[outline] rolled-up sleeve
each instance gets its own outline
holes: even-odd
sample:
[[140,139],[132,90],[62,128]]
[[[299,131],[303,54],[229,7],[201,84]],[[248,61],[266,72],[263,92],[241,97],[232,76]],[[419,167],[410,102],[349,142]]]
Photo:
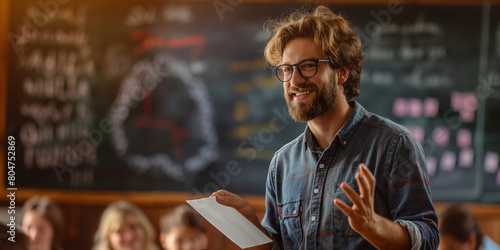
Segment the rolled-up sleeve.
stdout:
[[407,133],[399,136],[393,142],[393,156],[387,165],[390,169],[390,175],[387,189],[390,210],[393,216],[393,220],[406,228],[410,236],[412,246],[411,250],[418,249],[437,249],[439,242],[439,232],[437,226],[438,219],[432,202],[430,185],[430,181],[427,172],[423,149],[417,140],[411,134]]

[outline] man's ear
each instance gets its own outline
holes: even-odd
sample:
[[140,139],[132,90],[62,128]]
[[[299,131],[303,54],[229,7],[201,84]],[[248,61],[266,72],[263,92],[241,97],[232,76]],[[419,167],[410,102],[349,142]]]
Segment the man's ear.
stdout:
[[343,66],[337,69],[338,84],[344,84],[347,80],[349,76],[349,67],[347,66]]

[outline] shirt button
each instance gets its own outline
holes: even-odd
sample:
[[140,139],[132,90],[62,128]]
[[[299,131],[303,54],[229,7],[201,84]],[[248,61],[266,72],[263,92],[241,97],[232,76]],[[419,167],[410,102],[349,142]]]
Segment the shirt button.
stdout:
[[314,193],[316,194],[320,192],[319,191],[318,189],[314,189]]
[[294,214],[292,215],[294,215],[298,214],[297,213],[296,209],[295,211],[294,209],[292,213]]
[[316,219],[315,215],[314,217],[313,215],[311,218],[312,221],[315,221]]
[[344,139],[343,144],[344,145],[348,144],[347,143]]
[[324,164],[320,164],[319,167],[321,169],[325,168],[324,167]]

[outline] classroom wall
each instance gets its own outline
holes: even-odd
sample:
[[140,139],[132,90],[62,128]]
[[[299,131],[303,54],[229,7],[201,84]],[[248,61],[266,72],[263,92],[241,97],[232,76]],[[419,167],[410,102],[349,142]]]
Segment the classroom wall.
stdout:
[[[4,140],[15,139],[16,167],[15,185],[24,189],[47,189],[101,191],[158,191],[212,192],[221,187],[243,194],[263,194],[268,163],[276,150],[303,132],[305,124],[293,121],[287,112],[281,86],[262,57],[266,34],[262,26],[270,19],[291,9],[305,7],[299,1],[250,1],[220,9],[213,7],[224,2],[196,1],[174,2],[122,0],[120,6],[96,0],[47,1],[53,10],[41,3],[25,0],[11,2],[4,29],[7,33],[3,48],[5,79]],[[450,6],[448,2],[429,4],[393,0],[372,2],[332,2],[329,6],[349,19],[361,37],[366,60],[358,102],[369,111],[390,119],[408,128],[424,147],[434,199],[442,201],[500,202],[500,145],[500,118],[496,115],[500,106],[500,91],[494,82],[500,77],[500,55],[499,50],[500,5],[473,2]]]
[[[76,190],[68,191],[63,190],[27,188],[16,190],[16,206],[19,211],[24,201],[33,195],[47,195],[53,198],[63,209],[66,219],[67,234],[66,249],[90,249],[94,233],[97,227],[100,215],[108,203],[121,199],[130,200],[142,208],[152,222],[158,233],[158,218],[169,209],[190,199],[195,198],[191,193],[183,192],[170,192],[166,191],[158,192],[131,192],[126,190],[122,191],[80,191]],[[9,5],[11,1],[1,0],[0,5],[0,50],[0,136],[1,141],[0,146],[0,162],[0,166],[5,167],[5,144],[7,140],[5,132],[6,128],[6,122],[7,98],[16,98],[7,95],[7,53],[9,46],[6,39],[9,23]],[[484,232],[497,242],[500,242],[500,205],[496,203],[486,204],[467,202],[471,210],[477,218]],[[235,245],[213,228],[209,227],[212,248],[225,249],[237,249]],[[261,219],[265,209],[263,196],[245,196],[250,202]],[[450,5],[473,5],[483,1],[461,0],[463,1],[440,0],[439,4]],[[6,188],[2,187],[0,202],[0,206],[7,207],[10,203],[5,195]],[[422,4],[436,4],[436,1],[428,0],[426,1],[413,1]],[[370,1],[355,1],[354,4],[374,4]],[[438,210],[444,203],[438,201],[435,205]],[[0,177],[5,178],[4,172],[0,170]],[[378,1],[375,3],[384,4],[386,1]],[[498,4],[500,1],[492,1],[491,4]],[[353,3],[351,0],[344,3]],[[1,213],[6,210],[2,209]]]

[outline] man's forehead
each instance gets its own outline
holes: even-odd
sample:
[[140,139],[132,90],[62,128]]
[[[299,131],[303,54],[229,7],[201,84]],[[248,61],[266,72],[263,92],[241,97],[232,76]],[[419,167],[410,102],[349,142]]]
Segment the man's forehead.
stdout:
[[321,47],[314,43],[313,39],[307,38],[295,38],[287,43],[284,48],[282,58],[282,63],[295,63],[307,59],[318,59],[324,57],[324,53],[321,49]]

